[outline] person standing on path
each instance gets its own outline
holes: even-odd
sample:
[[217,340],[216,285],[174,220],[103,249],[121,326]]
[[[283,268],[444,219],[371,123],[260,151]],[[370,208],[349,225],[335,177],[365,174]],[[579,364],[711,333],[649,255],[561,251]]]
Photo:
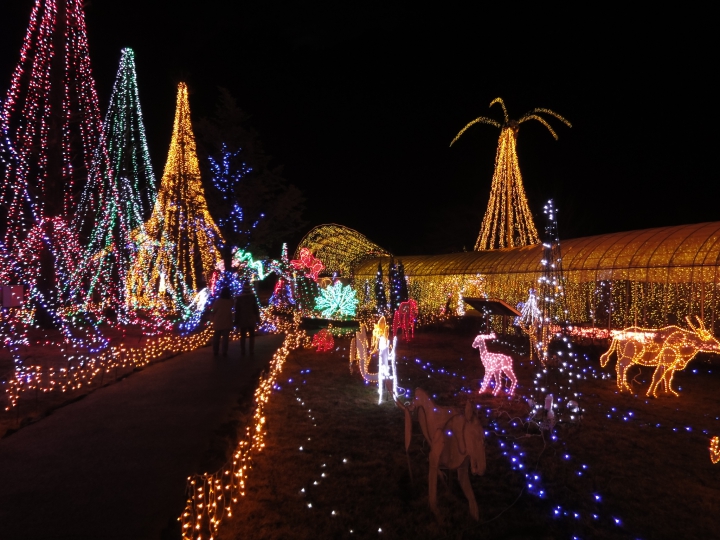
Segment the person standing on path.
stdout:
[[214,330],[213,343],[213,353],[216,358],[219,352],[221,339],[222,339],[222,353],[226,358],[228,349],[229,335],[233,322],[233,303],[229,288],[223,288],[220,293],[220,297],[214,301],[211,307],[213,330]]
[[245,345],[246,335],[249,334],[249,351],[252,355],[254,350],[255,327],[260,321],[260,314],[258,305],[249,283],[243,283],[242,294],[236,298],[235,309],[235,327],[240,331],[241,335],[240,343],[241,345],[241,355],[245,355],[246,350]]

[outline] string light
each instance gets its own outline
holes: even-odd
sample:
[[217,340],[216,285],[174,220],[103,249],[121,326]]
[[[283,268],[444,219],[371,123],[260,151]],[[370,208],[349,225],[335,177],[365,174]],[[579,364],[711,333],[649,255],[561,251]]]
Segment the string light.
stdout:
[[511,382],[510,388],[505,390],[509,396],[513,396],[517,383],[517,379],[514,373],[513,364],[513,359],[508,355],[497,353],[492,353],[488,351],[485,341],[496,338],[496,334],[492,333],[486,334],[479,334],[473,341],[472,347],[478,349],[481,361],[485,370],[485,375],[480,388],[479,393],[483,393],[490,388],[490,383],[494,379],[495,383],[493,393],[494,397],[498,395],[502,387],[502,376],[505,375]]
[[[73,312],[69,307],[74,299],[67,294],[67,283],[77,270],[88,233],[87,225],[93,221],[102,200],[115,199],[114,194],[98,189],[87,191],[86,186],[101,186],[113,177],[107,158],[95,83],[92,75],[82,1],[70,0],[60,3],[53,0],[36,0],[16,67],[0,115],[2,131],[13,140],[15,159],[8,162],[0,187],[0,198],[7,211],[7,222],[4,233],[4,245],[12,259],[13,282],[27,284],[28,313],[43,316],[62,328],[66,336]],[[34,249],[28,249],[29,243],[34,243]],[[83,278],[92,281],[91,274]]]
[[139,289],[143,288],[143,276],[149,276],[142,302],[152,305],[157,295],[164,301],[163,308],[173,313],[182,315],[195,293],[205,287],[221,258],[217,246],[223,239],[209,212],[201,179],[194,134],[192,130],[187,85],[181,82],[178,86],[176,110],[172,138],[167,161],[151,217],[146,224],[147,237],[144,242],[146,249],[140,251],[136,266],[133,270],[134,282]]
[[319,295],[316,300],[315,309],[320,312],[323,318],[332,319],[348,319],[354,317],[356,313],[358,302],[355,291],[349,286],[343,285],[339,280],[332,285],[320,290]]
[[[92,197],[99,197],[95,213],[87,216],[80,212],[80,219],[89,217],[94,220],[89,223],[81,221],[75,227],[80,230],[90,229],[89,242],[75,272],[67,285],[68,297],[74,300],[78,314],[92,312],[101,321],[109,308],[115,312],[119,321],[125,323],[140,323],[155,329],[163,325],[163,321],[153,316],[148,324],[147,319],[134,316],[135,310],[145,308],[138,300],[138,284],[145,276],[139,275],[130,283],[127,274],[135,264],[135,257],[138,251],[136,241],[145,237],[144,221],[155,201],[155,180],[150,161],[140,105],[133,50],[127,48],[122,50],[120,63],[103,129],[103,148],[107,148],[108,172],[90,177],[104,181],[99,186],[96,181],[87,183],[80,205],[91,205]],[[148,284],[144,283],[141,289],[146,289]]]
[[414,331],[418,316],[418,306],[416,301],[410,298],[408,301],[400,303],[396,312],[393,318],[393,335],[397,336],[400,329],[402,329],[405,340],[408,341],[414,337]]
[[688,316],[687,322],[692,330],[686,330],[673,325],[659,329],[648,329],[633,327],[628,328],[618,335],[614,336],[609,348],[600,358],[601,367],[605,367],[613,354],[617,354],[616,370],[617,374],[617,386],[621,391],[626,389],[632,392],[627,380],[627,369],[633,364],[644,366],[655,366],[651,384],[646,395],[657,397],[658,389],[663,386],[665,392],[679,395],[672,387],[672,380],[676,371],[685,369],[688,363],[700,352],[720,353],[720,342],[706,329],[702,320],[698,318],[698,326],[694,326]]
[[497,103],[502,107],[504,118],[503,124],[486,117],[479,117],[467,124],[450,143],[451,147],[469,127],[478,123],[488,124],[501,129],[495,160],[495,166],[488,205],[475,247],[476,251],[489,250],[507,247],[516,247],[537,244],[539,240],[526,197],[517,157],[516,142],[520,124],[529,120],[536,120],[545,126],[557,141],[557,135],[550,125],[538,114],[545,114],[555,117],[571,128],[570,123],[560,115],[548,109],[536,108],[517,120],[510,120],[503,100],[499,97],[490,102],[490,107]]
[[319,274],[324,268],[323,262],[318,258],[314,257],[311,251],[307,248],[300,248],[298,259],[291,260],[290,263],[296,270],[305,272],[303,273],[312,279],[316,282],[318,281]]
[[714,436],[711,440],[709,449],[711,462],[714,464],[720,463],[720,437]]
[[334,339],[333,335],[328,329],[322,329],[313,336],[312,342],[312,346],[316,348],[317,352],[327,352],[331,351],[334,347]]
[[214,538],[224,520],[232,517],[232,510],[246,494],[246,483],[252,464],[253,453],[262,451],[265,445],[265,437],[267,429],[264,411],[268,404],[279,375],[291,350],[307,345],[308,339],[304,331],[298,330],[299,317],[296,317],[292,330],[287,333],[282,344],[272,357],[267,375],[261,377],[254,394],[255,409],[252,422],[247,426],[244,438],[239,441],[230,460],[215,473],[190,476],[187,481],[187,490],[188,496],[185,509],[178,519],[181,523],[182,539],[187,540],[201,540],[208,537]]
[[369,240],[365,236],[354,230],[337,224],[325,224],[313,228],[300,242],[296,251],[296,258],[299,258],[301,252],[304,248],[308,249],[324,262],[326,270],[339,276],[348,277],[352,276],[354,268],[364,260],[378,256],[389,255],[387,251]]

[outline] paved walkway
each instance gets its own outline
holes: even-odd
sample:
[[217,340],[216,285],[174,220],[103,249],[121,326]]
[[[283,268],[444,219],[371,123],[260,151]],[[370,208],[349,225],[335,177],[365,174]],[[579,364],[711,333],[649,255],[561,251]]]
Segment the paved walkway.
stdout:
[[265,367],[282,340],[281,336],[264,336],[256,339],[255,355],[239,360],[239,343],[231,343],[229,358],[214,359],[209,346],[150,367],[110,386],[103,388],[0,441],[0,539],[27,540],[126,540],[179,538],[179,528],[173,523],[184,507],[186,477],[199,469],[216,429],[228,421],[240,395],[254,392],[258,371]]

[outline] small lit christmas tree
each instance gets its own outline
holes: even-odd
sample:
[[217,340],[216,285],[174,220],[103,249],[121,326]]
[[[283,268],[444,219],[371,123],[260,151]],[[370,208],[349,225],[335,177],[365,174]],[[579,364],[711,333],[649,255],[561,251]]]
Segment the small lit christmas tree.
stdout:
[[138,263],[133,270],[134,283],[138,283],[139,275],[149,275],[149,293],[162,295],[167,309],[179,313],[191,300],[194,294],[206,287],[220,260],[220,255],[216,245],[223,239],[209,212],[201,180],[194,135],[192,129],[187,87],[184,82],[178,85],[177,103],[171,145],[152,215],[146,224],[146,249],[139,254]]

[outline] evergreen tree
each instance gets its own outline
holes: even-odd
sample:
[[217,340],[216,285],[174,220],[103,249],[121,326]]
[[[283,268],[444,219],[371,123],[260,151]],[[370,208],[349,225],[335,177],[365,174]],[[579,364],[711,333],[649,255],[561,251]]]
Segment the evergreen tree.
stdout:
[[101,135],[102,129],[101,116],[91,69],[84,15],[81,0],[36,0],[20,55],[2,109],[2,129],[9,134],[18,156],[9,164],[1,180],[0,199],[7,212],[4,243],[17,262],[21,278],[30,288],[30,297],[43,323],[65,325],[57,308],[66,305],[67,297],[61,294],[75,269],[82,252],[80,238],[86,241],[90,230],[77,225],[91,222],[103,193],[95,190],[82,201],[80,195],[88,181],[101,187],[103,176],[110,173]]
[[383,278],[383,273],[381,263],[378,263],[378,268],[375,281],[374,290],[377,308],[377,312],[382,315],[387,309],[387,298]]

